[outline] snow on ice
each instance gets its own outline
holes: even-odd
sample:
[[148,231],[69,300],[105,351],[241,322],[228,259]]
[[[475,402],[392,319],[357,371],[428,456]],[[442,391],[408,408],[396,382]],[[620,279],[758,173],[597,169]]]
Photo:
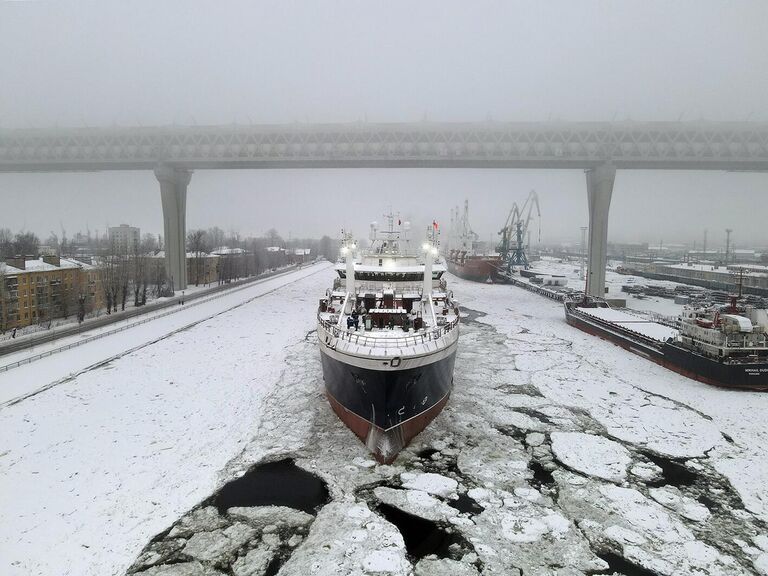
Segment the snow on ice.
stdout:
[[[0,411],[0,555],[3,575],[95,575],[131,573],[175,575],[329,574],[431,576],[438,574],[566,576],[622,572],[711,575],[768,574],[768,473],[767,434],[762,424],[768,398],[755,393],[718,390],[693,382],[566,325],[560,305],[516,288],[449,279],[451,287],[466,307],[452,397],[445,410],[392,465],[376,465],[358,440],[339,422],[324,399],[319,359],[313,334],[315,299],[331,283],[331,270],[315,268],[252,302],[142,348]],[[220,489],[262,464],[288,459],[326,484],[329,499],[301,512],[286,503],[218,509],[212,503]],[[57,378],[47,367],[44,380]]]
[[575,432],[552,432],[551,437],[552,450],[557,460],[569,468],[591,476],[614,482],[621,482],[626,478],[627,467],[632,461],[628,450],[618,443],[603,437]]

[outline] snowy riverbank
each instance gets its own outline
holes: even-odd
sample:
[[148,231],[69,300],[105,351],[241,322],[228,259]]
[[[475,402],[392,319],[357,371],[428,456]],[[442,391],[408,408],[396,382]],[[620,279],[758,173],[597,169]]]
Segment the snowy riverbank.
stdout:
[[[313,329],[317,298],[332,280],[329,270],[308,277],[0,411],[3,445],[0,449],[0,557],[10,564],[3,574],[121,574],[129,567],[146,574],[262,574],[268,565],[281,574],[474,574],[577,575],[598,572],[730,575],[767,573],[768,543],[764,537],[768,511],[766,434],[760,420],[768,405],[768,396],[747,392],[724,391],[693,382],[564,324],[561,305],[520,289],[448,279],[465,310],[453,395],[444,411],[391,466],[375,465],[360,442],[335,417],[323,396],[322,378]],[[259,475],[258,463],[291,461],[324,483],[328,494],[300,513],[246,502],[223,505],[220,489],[232,480]],[[140,553],[155,534],[165,534]]]

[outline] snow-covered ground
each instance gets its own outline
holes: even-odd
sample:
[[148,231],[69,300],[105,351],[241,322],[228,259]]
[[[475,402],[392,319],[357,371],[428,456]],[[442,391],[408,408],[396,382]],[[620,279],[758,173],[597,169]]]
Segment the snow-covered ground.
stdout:
[[[12,344],[38,337],[42,333],[50,334],[72,327],[77,324],[77,317],[74,313],[67,318],[57,318],[52,320],[49,327],[48,322],[26,326],[17,330],[15,337],[11,336],[14,332],[10,331],[0,335],[0,349],[5,345]],[[88,325],[107,315],[103,308],[86,314],[84,321],[80,324],[81,328],[87,329]],[[141,307],[137,309],[134,305],[133,294],[132,292],[127,300],[125,312],[121,310],[113,314],[128,316],[142,310]],[[195,286],[191,285],[184,291],[187,296],[209,289],[212,285],[205,285]],[[148,296],[147,305],[164,302],[170,297],[159,297],[155,298]]]
[[[125,570],[145,540],[214,488],[219,471],[248,442],[259,420],[261,399],[285,369],[286,351],[312,329],[317,300],[328,284],[327,264],[314,266],[257,284],[227,296],[0,375],[0,389],[5,397],[44,387],[66,375],[119,354],[123,350],[153,342],[126,355],[83,372],[21,402],[0,409],[0,574],[9,576],[39,574],[79,576],[117,574]],[[180,332],[172,332],[211,315],[210,319]]]
[[[170,334],[176,331],[225,311],[295,280],[296,276],[289,272],[281,274],[188,302],[181,306],[160,310],[77,334],[41,344],[4,356],[0,360],[0,366],[8,366],[31,359],[34,361],[13,368],[6,373],[0,372],[0,406],[16,401],[91,367]],[[65,349],[80,341],[105,335],[109,336],[81,346]],[[298,273],[302,276],[318,269],[313,267]],[[38,357],[50,353],[52,356]]]
[[[622,291],[622,286],[629,284],[646,285],[651,284],[673,289],[680,284],[670,281],[652,280],[637,276],[620,274],[608,268],[606,275],[607,298],[626,299],[627,307],[636,310],[652,312],[667,316],[679,316],[683,305],[675,304],[673,299],[651,296],[640,298]],[[584,281],[579,279],[579,262],[562,262],[558,259],[548,258],[543,259],[532,263],[532,270],[546,274],[566,276],[568,283],[568,287],[578,290],[584,290]]]
[[[768,574],[768,433],[763,424],[768,395],[721,390],[696,383],[566,325],[559,304],[512,286],[476,284],[449,277],[449,284],[467,311],[456,364],[455,391],[445,410],[391,466],[375,465],[360,442],[338,421],[323,397],[320,362],[313,334],[315,306],[333,277],[328,268],[131,353],[0,410],[0,573],[12,575],[120,575],[136,560],[132,570],[147,575],[253,575],[280,566],[279,574],[510,574],[571,576],[598,573],[635,573],[715,575]],[[216,509],[206,500],[224,485],[261,463],[289,459],[327,483],[330,501],[309,517],[277,507]],[[151,538],[174,525],[143,551]]]

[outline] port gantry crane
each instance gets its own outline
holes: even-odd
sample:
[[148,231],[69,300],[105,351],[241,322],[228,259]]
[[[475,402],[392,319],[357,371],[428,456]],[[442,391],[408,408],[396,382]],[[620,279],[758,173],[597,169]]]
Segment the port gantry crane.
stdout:
[[540,242],[540,208],[537,193],[532,189],[522,206],[518,207],[517,203],[513,203],[504,226],[498,233],[502,238],[497,250],[506,269],[507,274],[511,274],[512,268],[516,266],[528,269],[529,263],[524,244],[524,237],[529,234],[529,226],[534,215],[532,209],[536,208],[536,219],[539,225],[538,238]]

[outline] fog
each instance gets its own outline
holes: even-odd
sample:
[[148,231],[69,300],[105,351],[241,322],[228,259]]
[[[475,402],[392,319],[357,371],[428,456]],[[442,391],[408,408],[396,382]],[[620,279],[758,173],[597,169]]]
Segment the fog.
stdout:
[[[768,38],[765,34],[768,6],[764,1],[568,2],[184,2],[12,2],[0,4],[0,130],[27,127],[253,123],[520,120],[768,120]],[[390,206],[415,222],[446,221],[451,207],[469,198],[472,224],[483,239],[499,231],[511,204],[535,188],[541,197],[543,240],[576,240],[588,217],[584,177],[580,171],[444,170],[197,171],[189,188],[188,228],[217,226],[245,234],[259,234],[273,226],[286,236],[334,235],[345,225],[361,233]],[[709,227],[711,243],[718,244],[722,229],[733,228],[736,243],[763,243],[768,181],[765,174],[620,171],[616,179],[609,235],[615,241],[693,242]],[[150,232],[162,232],[158,184],[151,173],[110,172],[95,174],[0,174],[0,227],[26,228],[44,236],[63,225],[71,232],[127,222]]]

